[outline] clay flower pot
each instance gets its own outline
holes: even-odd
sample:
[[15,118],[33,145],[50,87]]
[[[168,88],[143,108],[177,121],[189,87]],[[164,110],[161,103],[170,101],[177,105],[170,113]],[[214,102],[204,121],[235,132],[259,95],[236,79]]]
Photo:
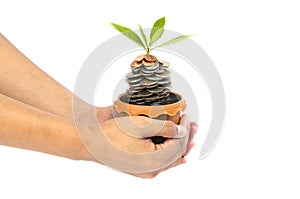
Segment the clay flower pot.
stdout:
[[114,103],[114,107],[119,117],[120,116],[146,116],[155,119],[168,120],[172,121],[176,124],[178,124],[180,120],[181,112],[185,110],[187,106],[186,102],[179,94],[172,92],[171,91],[170,95],[174,95],[178,99],[177,102],[169,104],[161,105],[150,106],[148,105],[139,105],[126,103],[124,99],[127,95],[127,93],[121,94],[118,99]]
[[[144,116],[149,117],[153,119],[168,120],[173,122],[177,125],[180,121],[181,113],[182,112],[186,109],[187,105],[186,101],[178,94],[171,91],[170,95],[174,95],[177,99],[177,101],[173,103],[170,104],[150,106],[148,105],[139,105],[127,103],[127,98],[128,94],[126,93],[121,94],[118,99],[114,103],[114,108],[117,114],[117,116]],[[163,143],[166,139],[166,138],[159,136],[155,136],[150,138],[151,139],[153,143],[158,144]]]

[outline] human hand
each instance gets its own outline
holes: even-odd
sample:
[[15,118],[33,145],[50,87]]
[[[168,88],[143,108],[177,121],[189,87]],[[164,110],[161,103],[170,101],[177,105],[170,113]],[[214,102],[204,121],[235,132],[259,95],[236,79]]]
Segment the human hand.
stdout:
[[[193,140],[194,137],[198,130],[198,124],[195,122],[190,122],[189,125],[190,125],[190,129],[188,142],[185,153],[182,156],[182,157],[177,160],[170,165],[161,169],[147,173],[135,174],[131,174],[137,177],[146,178],[153,178],[157,176],[160,173],[164,171],[182,164],[186,163],[186,161],[185,156],[188,155],[188,154],[194,146],[195,144]],[[183,121],[182,119],[181,121]]]
[[[185,156],[193,146],[192,139],[197,130],[196,125],[192,123],[189,123],[187,116],[183,116],[179,128],[173,123],[169,121],[154,120],[146,117],[120,117],[104,121],[100,126],[100,132],[93,128],[83,128],[81,127],[79,132],[86,146],[97,161],[111,167],[139,177],[147,178],[156,176],[160,172],[169,168],[185,162],[185,159],[181,156]],[[155,144],[148,138],[153,136],[163,136],[169,138],[162,144]]]
[[95,110],[98,122],[101,124],[106,121],[114,118],[114,110],[112,106],[107,106],[105,107],[95,107]]

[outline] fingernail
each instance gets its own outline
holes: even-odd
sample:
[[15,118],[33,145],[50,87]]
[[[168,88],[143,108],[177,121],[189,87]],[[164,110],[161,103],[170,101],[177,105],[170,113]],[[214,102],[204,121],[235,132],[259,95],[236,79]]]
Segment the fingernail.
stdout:
[[181,164],[185,164],[187,162],[185,158],[183,156],[181,159]]
[[198,127],[194,126],[192,128],[195,133],[199,132],[198,131]]
[[177,132],[178,132],[176,137],[178,138],[183,137],[185,137],[187,134],[188,133],[186,127],[184,126],[177,125]]

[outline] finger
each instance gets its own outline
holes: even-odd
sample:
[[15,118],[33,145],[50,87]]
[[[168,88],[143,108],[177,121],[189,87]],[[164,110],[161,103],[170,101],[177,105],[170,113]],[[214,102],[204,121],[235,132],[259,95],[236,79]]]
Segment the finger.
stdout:
[[198,127],[198,123],[196,122],[190,122],[191,126],[195,126]]
[[160,172],[167,170],[171,168],[176,167],[182,164],[185,164],[186,163],[186,159],[183,157],[181,157],[174,162],[168,166],[160,170]]
[[189,119],[188,115],[184,114],[183,114],[180,120],[180,124],[178,125],[183,126],[191,125],[189,123]]
[[188,153],[192,150],[190,149],[194,148],[195,144],[194,142],[191,142],[188,146],[186,151],[183,155],[184,158],[187,154],[188,156]]
[[96,112],[98,120],[98,121],[100,124],[107,120],[112,119],[113,117],[113,111],[114,111],[112,106],[108,106],[106,107],[96,108]]
[[178,138],[185,137],[188,133],[188,129],[184,126],[181,125],[179,126],[174,123],[170,121],[166,121],[153,119],[147,117],[139,116],[134,116],[130,117],[122,117],[114,118],[119,128],[125,133],[131,136],[139,138],[147,138],[155,136],[162,136],[168,138]]
[[193,140],[194,137],[198,131],[198,127],[194,126],[191,126],[190,129],[189,141]]

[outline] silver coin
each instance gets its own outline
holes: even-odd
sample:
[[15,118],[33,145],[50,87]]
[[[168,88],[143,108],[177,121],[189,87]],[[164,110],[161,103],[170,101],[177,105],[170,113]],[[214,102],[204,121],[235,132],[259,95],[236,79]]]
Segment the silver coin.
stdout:
[[133,93],[135,94],[128,95],[128,97],[129,99],[134,98],[140,98],[141,96],[137,93]]
[[169,78],[165,78],[163,79],[158,81],[158,85],[159,84],[165,85],[171,83],[171,80]]
[[127,78],[126,81],[131,84],[135,84],[135,83],[139,82],[145,78],[142,76],[138,76],[140,77],[132,78]]
[[143,71],[141,71],[140,74],[146,77],[148,76],[152,76],[154,73],[151,72],[150,74],[150,72],[146,73]]
[[171,86],[165,86],[162,88],[166,89],[171,90]]
[[158,68],[160,69],[155,72],[158,73],[159,73],[159,74],[164,72],[165,70],[166,69]]
[[157,82],[156,84],[152,85],[144,86],[143,87],[147,89],[149,88],[153,88],[158,86]]
[[154,76],[156,75],[152,75],[150,76],[146,76],[145,78],[151,81],[158,81],[159,79],[159,77]]
[[160,77],[166,78],[170,77],[170,72],[167,70],[166,70],[162,73],[156,73],[155,76]]
[[125,76],[128,78],[134,78],[142,76],[140,73],[134,73],[130,72]]
[[156,87],[152,88],[148,88],[147,90],[152,93],[158,93],[163,91],[165,89],[162,87]]
[[140,102],[144,100],[143,98],[132,98],[134,99],[130,98],[130,102]]
[[145,67],[144,67],[141,69],[143,73],[149,74],[153,74],[156,73],[159,69],[160,68],[153,69],[155,70],[149,70]]
[[131,88],[133,89],[142,91],[141,90],[145,87],[143,87],[140,85],[132,87]]
[[126,92],[129,94],[132,94],[137,93],[141,91],[141,89],[134,89],[134,87],[129,88]]
[[169,88],[165,88],[164,91],[165,92],[169,93],[170,91],[171,93],[171,89]]
[[148,90],[144,90],[138,93],[141,97],[148,97],[152,95],[153,93],[146,91]]
[[151,97],[145,98],[145,101],[150,102],[152,102],[157,100],[160,98],[158,96],[155,96]]
[[161,65],[160,68],[161,69],[167,70],[169,68]]
[[153,65],[149,66],[145,66],[143,67],[144,69],[152,71],[153,70],[157,70],[155,69],[159,68],[159,63],[156,61]]
[[135,88],[142,86],[141,85],[141,83],[139,82],[135,82],[137,83],[131,83],[133,84],[129,83],[129,85],[130,87]]
[[142,86],[149,86],[157,84],[157,81],[156,80],[154,81],[149,80],[145,78],[145,79],[142,80],[141,83]]
[[134,103],[137,105],[145,105],[145,102],[143,101],[139,102]]
[[161,66],[168,67],[170,66],[170,63],[166,61],[160,61],[161,65]]
[[134,73],[139,73],[140,72],[142,67],[135,67],[130,70]]

